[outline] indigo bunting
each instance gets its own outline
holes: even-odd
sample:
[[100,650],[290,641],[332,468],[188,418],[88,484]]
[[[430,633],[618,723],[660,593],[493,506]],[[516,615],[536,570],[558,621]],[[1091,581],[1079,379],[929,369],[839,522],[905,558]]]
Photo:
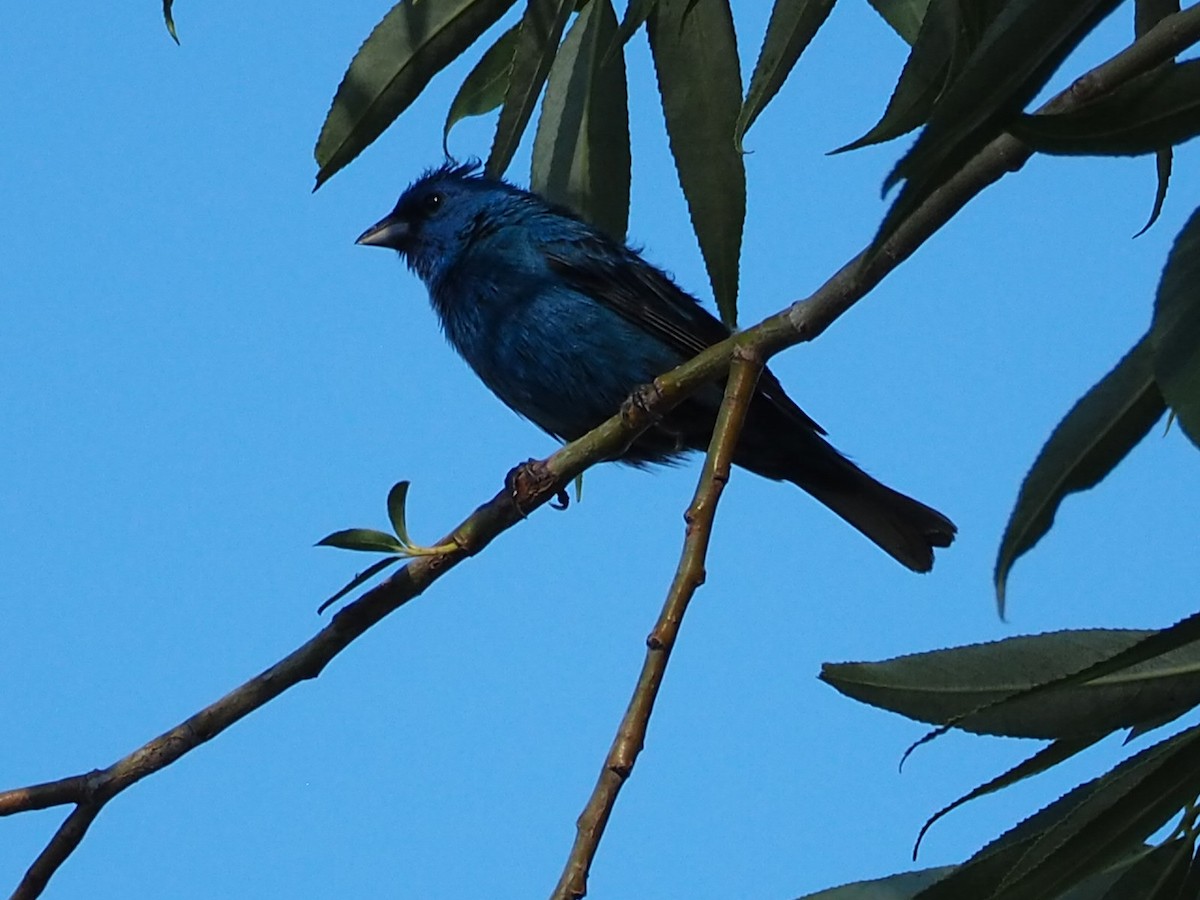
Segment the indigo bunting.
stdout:
[[[632,391],[729,336],[730,331],[661,270],[568,211],[508,183],[476,174],[477,165],[447,165],[427,171],[402,194],[393,211],[358,237],[358,243],[395,249],[424,283],[446,337],[486,385],[509,407],[561,441],[575,440],[617,412]],[[932,568],[934,547],[949,547],[957,528],[944,515],[878,482],[845,458],[822,437],[826,432],[791,400],[773,373],[763,369],[734,457],[734,463],[767,478],[792,482],[822,502],[906,567],[922,573]],[[707,449],[723,390],[718,382],[688,398],[632,443],[619,460],[637,466],[671,463],[687,452]]]

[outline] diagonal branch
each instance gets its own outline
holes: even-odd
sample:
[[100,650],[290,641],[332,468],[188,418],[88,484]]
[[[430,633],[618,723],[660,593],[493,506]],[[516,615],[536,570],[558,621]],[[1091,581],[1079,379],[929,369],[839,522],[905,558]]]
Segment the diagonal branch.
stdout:
[[[592,464],[617,457],[633,438],[698,387],[725,375],[736,347],[763,359],[821,334],[983,189],[1023,165],[1032,152],[1012,136],[1003,135],[992,142],[910,216],[868,261],[865,252],[855,257],[806,300],[798,302],[750,329],[717,345],[635,393],[616,416],[544,460],[527,462],[512,471],[504,489],[469,516],[440,543],[456,542],[459,549],[446,555],[416,559],[339,612],[324,629],[291,654],[209,706],[107,768],[41,784],[0,792],[0,816],[72,803],[76,807],[26,874],[16,895],[23,899],[39,896],[51,876],[74,849],[103,805],[134,783],[167,766],[301,681],[317,677],[331,659],[377,622],[424,591],[442,575],[549,500]],[[1042,113],[1071,110],[1173,57],[1200,40],[1200,5],[1167,17],[1120,54],[1085,75],[1042,108]]]
[[41,895],[53,874],[79,844],[103,806],[103,802],[81,802],[64,821],[45,848],[34,861],[9,900],[30,900]]
[[726,390],[694,498],[685,515],[686,535],[677,571],[658,620],[647,639],[646,657],[630,703],[620,724],[591,797],[578,820],[576,839],[552,900],[578,900],[586,895],[587,875],[620,790],[631,773],[644,744],[650,717],[686,610],[697,589],[705,581],[705,561],[719,499],[729,478],[734,450],[764,362],[760,354],[752,348],[737,345],[734,350]]

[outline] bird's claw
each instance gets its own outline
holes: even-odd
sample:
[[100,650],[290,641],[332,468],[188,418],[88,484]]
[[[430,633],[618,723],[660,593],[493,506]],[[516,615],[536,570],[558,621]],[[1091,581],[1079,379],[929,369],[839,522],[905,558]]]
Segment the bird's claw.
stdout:
[[[541,494],[548,489],[553,479],[553,475],[542,460],[530,459],[514,467],[507,475],[505,481],[513,503],[521,517],[527,516],[534,503]],[[556,492],[560,500],[563,491]]]

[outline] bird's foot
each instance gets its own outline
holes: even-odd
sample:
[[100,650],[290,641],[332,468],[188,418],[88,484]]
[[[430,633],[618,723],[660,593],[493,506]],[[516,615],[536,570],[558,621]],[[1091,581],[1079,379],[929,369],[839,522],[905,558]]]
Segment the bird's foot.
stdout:
[[[510,470],[505,479],[505,483],[518,514],[523,518],[527,516],[538,500],[550,487],[553,481],[553,475],[542,460],[529,459]],[[569,500],[564,490],[556,491],[556,497],[552,504],[556,502],[561,504],[560,508],[565,509]]]

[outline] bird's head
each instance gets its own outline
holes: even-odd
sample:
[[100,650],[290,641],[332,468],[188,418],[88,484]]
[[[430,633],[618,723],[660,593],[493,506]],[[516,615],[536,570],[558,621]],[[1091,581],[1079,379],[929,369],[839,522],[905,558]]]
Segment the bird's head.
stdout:
[[480,164],[473,162],[465,164],[447,164],[426,172],[405,190],[390,213],[359,236],[357,244],[394,249],[402,254],[411,268],[427,282],[453,264],[490,221],[521,192],[501,182],[490,180],[476,173]]

